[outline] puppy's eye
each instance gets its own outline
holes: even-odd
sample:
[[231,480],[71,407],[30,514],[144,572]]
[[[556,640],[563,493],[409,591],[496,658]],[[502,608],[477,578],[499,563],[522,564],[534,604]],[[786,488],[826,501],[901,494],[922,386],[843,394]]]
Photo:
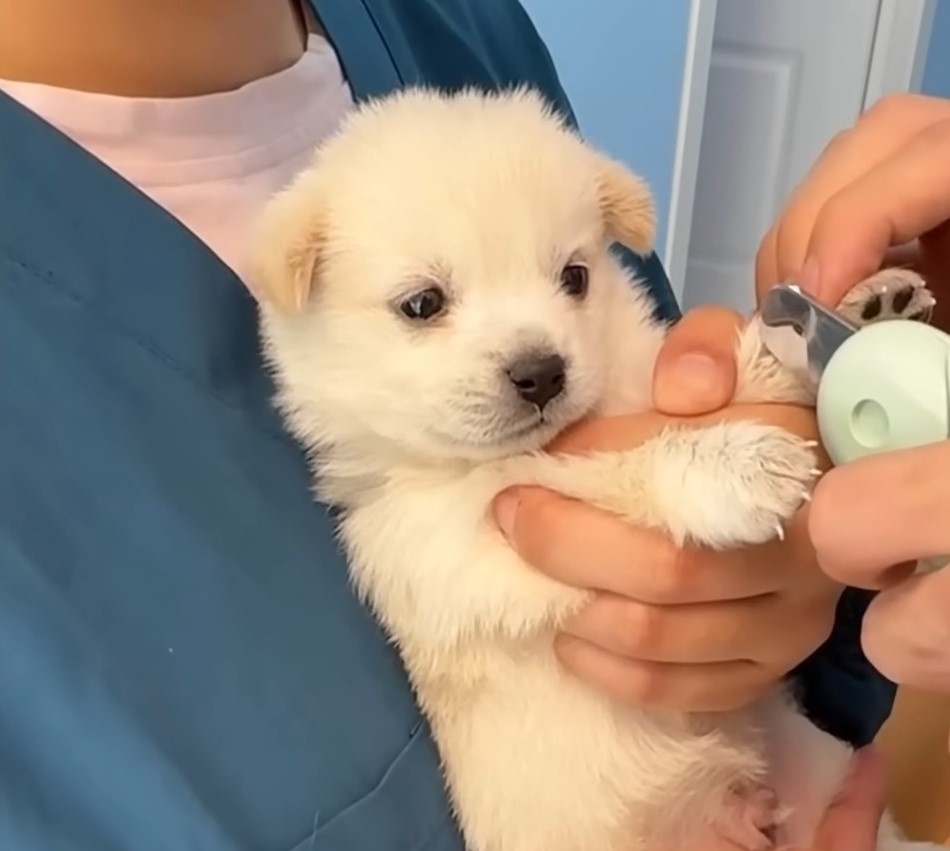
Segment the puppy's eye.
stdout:
[[420,291],[408,297],[399,304],[399,308],[402,314],[413,321],[427,321],[437,316],[443,312],[446,300],[444,292],[439,287],[431,287]]
[[581,264],[574,263],[566,266],[561,273],[561,287],[563,291],[573,298],[578,299],[582,299],[586,296],[588,289],[588,280],[589,276],[587,267]]

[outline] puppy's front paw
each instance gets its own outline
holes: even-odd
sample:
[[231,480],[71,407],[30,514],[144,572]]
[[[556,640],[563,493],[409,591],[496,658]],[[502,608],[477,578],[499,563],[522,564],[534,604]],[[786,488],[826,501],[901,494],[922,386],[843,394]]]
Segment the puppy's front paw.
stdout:
[[924,279],[911,269],[892,268],[883,270],[853,287],[845,296],[838,308],[840,313],[855,324],[864,325],[897,318],[925,322],[930,320],[935,302],[934,296],[926,287]]
[[812,485],[821,472],[817,468],[816,444],[778,427],[749,422],[735,422],[706,429],[669,432],[662,437],[655,459],[654,473],[663,524],[676,540],[723,548],[760,543],[784,536],[784,525],[810,496]]

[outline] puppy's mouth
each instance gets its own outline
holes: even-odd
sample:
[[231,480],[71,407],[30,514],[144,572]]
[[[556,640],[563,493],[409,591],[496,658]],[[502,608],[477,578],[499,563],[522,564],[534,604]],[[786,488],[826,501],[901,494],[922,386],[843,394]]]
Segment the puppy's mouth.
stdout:
[[520,419],[516,424],[506,424],[496,423],[487,428],[474,428],[466,434],[447,434],[440,429],[433,431],[432,436],[438,439],[443,446],[460,455],[486,459],[533,450],[542,447],[570,424],[560,417],[554,418],[547,411],[543,414],[537,412],[533,417]]
[[566,393],[558,400],[543,406],[532,405],[522,401],[514,405],[509,397],[498,398],[494,395],[476,395],[469,393],[457,404],[451,404],[431,420],[427,430],[431,438],[441,446],[441,452],[474,459],[487,459],[540,450],[567,428],[591,413],[595,399],[584,394]]
[[532,434],[542,429],[549,428],[553,425],[549,414],[547,416],[542,412],[538,412],[528,420],[498,434],[496,438],[497,442],[505,442],[519,439]]
[[587,411],[575,410],[568,406],[558,406],[554,409],[536,410],[529,416],[506,428],[500,428],[486,440],[486,445],[492,445],[502,450],[508,447],[524,448],[527,443],[527,448],[539,447],[551,440],[559,433],[586,415]]

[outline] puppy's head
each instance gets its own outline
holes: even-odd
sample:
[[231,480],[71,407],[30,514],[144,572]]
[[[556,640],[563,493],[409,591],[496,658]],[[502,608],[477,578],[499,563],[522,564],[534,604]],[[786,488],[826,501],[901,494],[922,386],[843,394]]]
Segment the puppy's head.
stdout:
[[653,203],[638,178],[586,146],[532,93],[438,95],[417,89],[359,109],[318,153],[313,165],[271,203],[263,218],[253,285],[263,303],[265,340],[281,386],[282,402],[297,432],[314,444],[385,442],[416,456],[480,460],[542,446],[564,427],[586,415],[601,398],[606,365],[603,335],[615,288],[627,284],[607,250],[616,241],[642,254],[650,251],[654,234]]

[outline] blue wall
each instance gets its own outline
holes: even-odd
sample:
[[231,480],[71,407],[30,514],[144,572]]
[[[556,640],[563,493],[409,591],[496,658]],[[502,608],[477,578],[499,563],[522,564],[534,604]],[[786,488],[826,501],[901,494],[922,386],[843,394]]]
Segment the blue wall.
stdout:
[[625,162],[649,182],[657,200],[660,228],[656,245],[661,253],[666,236],[691,0],[521,0],[552,54],[585,136],[596,146]]
[[950,98],[950,0],[936,0],[936,6],[927,55],[920,90],[927,94]]

